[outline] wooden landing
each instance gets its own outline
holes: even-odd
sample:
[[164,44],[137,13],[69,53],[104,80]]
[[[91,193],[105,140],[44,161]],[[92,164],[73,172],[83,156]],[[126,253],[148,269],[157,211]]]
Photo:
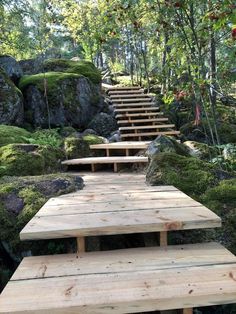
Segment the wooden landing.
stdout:
[[236,258],[219,244],[213,243],[202,244],[174,246],[163,248],[155,247],[80,254],[57,255],[25,258],[13,276],[0,297],[0,314],[21,314],[25,313],[32,314],[78,314],[103,314],[140,313],[149,311],[179,309],[193,307],[206,306],[230,303],[235,303],[236,295]]
[[[182,192],[171,186],[148,186],[144,184],[144,177],[131,176],[126,179],[122,175],[116,178],[114,175],[110,177],[100,177],[100,181],[89,181],[89,187],[85,186],[84,190],[55,198],[50,199],[20,233],[20,239],[25,240],[48,239],[75,237],[83,237],[85,236],[153,232],[221,227],[221,219],[211,211]],[[85,176],[85,185],[87,179]]]

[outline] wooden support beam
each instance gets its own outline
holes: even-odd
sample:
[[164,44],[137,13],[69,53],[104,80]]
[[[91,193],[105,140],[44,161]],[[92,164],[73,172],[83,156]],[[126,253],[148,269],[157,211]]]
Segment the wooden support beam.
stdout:
[[115,173],[118,172],[118,164],[116,163],[114,163],[114,171]]
[[169,245],[168,244],[168,235],[167,231],[164,231],[160,232],[160,245],[161,247]]
[[91,164],[91,168],[92,172],[95,172],[96,171],[95,166],[95,164]]
[[77,253],[81,253],[85,252],[85,237],[78,237],[77,239],[76,237],[77,243]]
[[186,308],[184,309],[183,310],[183,314],[193,314],[193,308]]

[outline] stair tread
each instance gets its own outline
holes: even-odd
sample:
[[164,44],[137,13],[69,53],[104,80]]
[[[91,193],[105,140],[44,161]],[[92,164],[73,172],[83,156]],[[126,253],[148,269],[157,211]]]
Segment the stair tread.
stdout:
[[176,135],[180,134],[180,131],[170,130],[172,131],[164,131],[150,132],[134,133],[125,134],[121,134],[121,138],[125,138],[132,137],[130,138],[139,137],[146,137],[150,136],[167,135]]
[[[123,99],[118,99],[114,100],[114,99],[111,101],[115,104],[116,103],[124,103],[122,102],[130,103],[139,102],[144,100],[146,98],[131,98],[127,99],[125,98]],[[150,99],[148,100],[152,101],[152,98],[147,98],[146,100]]]
[[113,110],[116,112],[114,113],[119,112],[124,112],[131,111],[129,112],[136,111],[142,111],[140,112],[144,111],[143,113],[148,110],[149,111],[159,111],[159,107],[147,107],[143,108],[137,107],[139,108],[131,108],[117,109]]
[[145,103],[139,102],[141,103],[134,103],[118,104],[113,104],[113,107],[116,108],[129,107],[133,107],[138,106],[136,107],[143,106],[150,106],[154,105],[153,106],[157,104],[154,102],[143,102]]
[[163,112],[151,112],[149,113],[131,113],[117,114],[116,117],[117,119],[121,118],[134,117],[139,117],[154,116],[163,116]]
[[144,119],[128,120],[120,120],[116,122],[119,124],[126,124],[139,123],[154,122],[160,122],[167,121],[170,119],[163,117],[165,118],[158,118]]
[[83,314],[92,313],[110,314],[111,312],[116,314],[125,313],[141,312],[160,310],[165,310],[223,304],[235,302],[236,290],[235,278],[236,268],[236,261],[234,256],[226,249],[215,243],[197,244],[172,246],[165,248],[153,247],[149,248],[129,249],[105,252],[95,252],[76,255],[72,254],[35,257],[26,257],[22,262],[0,297],[0,313],[11,314],[15,313],[43,314],[47,312],[53,314],[69,313],[74,314],[79,312]]
[[110,157],[91,157],[74,159],[63,161],[62,164],[66,165],[85,164],[101,164],[120,163],[127,163],[144,162],[148,162],[148,158],[147,157],[137,156],[118,156],[112,157],[114,156]]
[[121,127],[119,129],[120,131],[131,130],[136,130],[151,129],[172,128],[176,126],[173,124],[154,125],[150,124],[152,125],[138,126]]
[[132,149],[143,149],[147,148],[148,144],[150,144],[150,141],[122,141],[124,142],[119,142],[103,144],[96,144],[90,145],[90,148],[93,149],[127,149],[125,148]]
[[110,95],[111,100],[118,99],[122,99],[126,97],[129,98],[135,97],[146,98],[151,98],[152,96],[153,95],[145,94],[122,94],[120,95]]

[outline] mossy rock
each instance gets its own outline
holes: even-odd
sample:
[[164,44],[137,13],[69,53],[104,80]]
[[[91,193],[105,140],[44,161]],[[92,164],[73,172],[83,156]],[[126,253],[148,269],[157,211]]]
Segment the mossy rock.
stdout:
[[[212,144],[212,139],[210,130],[208,122],[204,119],[205,120],[202,120],[200,125],[196,126],[193,121],[184,125],[180,128],[180,132],[189,140],[206,143]],[[228,143],[236,143],[236,125],[224,122],[222,122],[218,121],[216,124],[217,130],[221,144]],[[215,139],[216,135],[214,130],[213,123],[214,122],[210,121],[211,126]]]
[[32,136],[31,133],[26,130],[25,129],[14,126],[2,125],[0,125],[0,147],[3,146],[10,144],[17,143],[27,143],[27,139],[31,137]]
[[0,120],[0,124],[13,125],[21,126],[23,122],[24,113],[23,100],[23,96],[21,92],[10,79],[4,71],[0,68],[0,113],[1,111]]
[[44,62],[43,67],[46,72],[52,72],[50,71],[56,72],[73,73],[77,74],[82,75],[90,79],[93,83],[98,84],[101,82],[101,75],[100,71],[96,68],[92,62],[87,61],[83,60],[77,61],[62,59],[49,59]]
[[0,176],[8,175],[9,176],[16,176],[37,175],[55,172],[60,169],[60,159],[63,159],[63,152],[61,149],[55,148],[48,146],[41,146],[29,144],[10,144],[0,148]]
[[66,156],[69,159],[79,158],[88,157],[91,155],[91,151],[90,150],[89,145],[83,138],[73,137],[67,137],[64,142],[64,148]]
[[182,191],[190,195],[194,196],[198,196],[208,189],[210,187],[212,187],[219,181],[217,169],[214,165],[210,164],[196,158],[183,156],[173,153],[160,153],[152,158],[148,168],[147,175],[147,181],[153,185],[173,185]]
[[65,253],[64,240],[53,241],[31,242],[20,242],[19,234],[22,229],[45,203],[49,198],[76,191],[77,190],[83,188],[83,180],[79,177],[63,174],[54,174],[52,175],[29,177],[4,177],[0,179],[0,241],[7,244],[10,252],[16,259],[20,259],[24,251],[31,251],[36,254],[54,253],[62,251],[63,247]]
[[200,143],[195,141],[187,141],[183,143],[186,147],[190,156],[198,158],[204,160],[210,160],[213,158],[217,157],[217,156],[220,152],[220,150],[216,147],[208,145],[204,143]]
[[104,137],[103,137],[92,134],[88,134],[88,135],[83,136],[83,140],[89,145],[103,144],[108,142],[107,141]]

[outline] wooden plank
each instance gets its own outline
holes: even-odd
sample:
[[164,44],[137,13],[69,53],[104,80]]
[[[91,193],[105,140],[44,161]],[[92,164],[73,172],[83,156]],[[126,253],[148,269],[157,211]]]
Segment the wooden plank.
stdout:
[[169,128],[173,128],[176,126],[173,124],[161,124],[163,125],[159,124],[161,125],[153,125],[137,126],[121,127],[119,127],[120,132],[121,131],[136,130],[153,129],[158,129]]
[[61,163],[64,165],[73,165],[92,164],[105,164],[124,163],[148,163],[148,157],[134,156],[123,156],[119,157],[96,157],[80,158],[76,159],[66,160]]
[[[144,101],[144,99],[145,98],[124,98],[122,99],[118,99],[114,100],[113,98],[112,102],[113,104],[117,103],[115,104],[122,103],[134,103]],[[151,103],[152,99],[153,98],[149,98],[145,99],[145,101],[151,100],[150,101]]]
[[21,240],[29,240],[50,239],[76,237],[93,236],[119,234],[154,232],[193,229],[210,228],[221,227],[221,219],[216,215],[206,208],[200,208],[195,207],[190,210],[189,208],[184,208],[180,211],[173,208],[168,210],[164,209],[157,209],[145,210],[145,216],[141,210],[121,212],[106,212],[86,214],[63,215],[53,216],[53,220],[51,216],[35,216],[25,227],[21,232],[20,235]]
[[114,91],[121,91],[128,90],[126,91],[135,90],[139,90],[142,88],[139,86],[115,86],[111,88],[107,91],[109,92]]
[[211,266],[206,265],[194,267],[184,267],[163,270],[113,273],[103,274],[91,274],[60,277],[42,278],[31,280],[26,280],[10,281],[0,297],[0,313],[10,314],[21,314],[25,313],[34,314],[53,314],[57,313],[72,314],[89,314],[93,313],[100,314],[106,314],[115,313],[115,314],[164,310],[214,305],[231,303],[235,303],[236,295],[236,263]]
[[145,92],[141,89],[137,89],[133,90],[124,90],[110,91],[109,90],[108,95],[120,95],[133,94],[131,93],[136,94],[142,94]]
[[159,117],[157,116],[161,116],[164,114],[161,112],[151,112],[149,113],[128,113],[120,114],[116,115],[117,120],[118,119],[122,118],[137,117],[141,117],[154,116]]
[[149,107],[141,108],[137,107],[139,108],[135,108],[119,109],[115,109],[114,111],[115,113],[124,112],[136,112],[134,111],[146,113],[146,111],[159,111],[159,108],[157,107]]
[[136,107],[144,107],[153,106],[151,105],[155,106],[155,103],[153,102],[138,102],[140,103],[136,102],[138,103],[134,103],[120,104],[113,104],[113,107],[117,109],[120,108],[124,108],[129,107],[127,108]]
[[85,238],[83,237],[78,237],[77,240],[77,254],[79,254],[85,252]]
[[168,243],[168,233],[167,231],[163,231],[161,232],[160,233],[160,247],[167,247]]
[[193,308],[185,308],[187,309],[183,309],[183,314],[193,314]]
[[152,136],[165,135],[179,135],[180,133],[180,131],[176,131],[172,130],[170,131],[164,131],[148,132],[137,133],[125,134],[120,134],[121,138],[127,138],[144,137]]
[[150,141],[133,141],[127,142],[123,141],[125,142],[119,142],[103,144],[98,144],[90,145],[90,149],[110,149],[108,150],[115,149],[127,149],[125,148],[132,149],[143,149],[147,148],[147,147],[150,143]]
[[44,278],[91,274],[96,271],[97,274],[110,273],[146,271],[150,271],[158,269],[165,269],[183,267],[193,267],[205,265],[233,263],[236,263],[236,257],[221,245],[214,242],[209,243],[192,244],[163,247],[134,248],[130,249],[114,250],[104,252],[89,252],[82,254],[77,259],[77,254],[67,254],[39,256],[33,256],[24,258],[19,267],[11,278],[12,281]]
[[90,204],[86,203],[72,204],[67,204],[55,205],[55,202],[48,201],[39,211],[35,216],[52,216],[57,215],[82,214],[94,213],[105,212],[111,212],[109,213],[118,212],[133,211],[137,210],[142,211],[145,215],[145,210],[156,209],[156,210],[161,209],[169,209],[173,208],[180,211],[184,208],[188,208],[190,210],[194,207],[198,207],[198,210],[202,208],[201,204],[190,199],[183,200],[181,199],[171,199],[171,203],[168,199],[164,199],[157,202],[149,201],[148,200],[144,202],[142,200],[138,201],[129,201],[125,204],[120,201],[109,202],[111,201],[99,202],[95,202]]
[[149,94],[133,93],[129,94],[131,93],[127,93],[125,94],[111,94],[110,97],[111,100],[121,99],[126,98],[124,99],[132,98],[136,98],[134,97],[141,98],[145,98],[152,99],[153,97],[153,96]]
[[119,124],[132,124],[136,123],[135,124],[154,122],[162,122],[170,120],[167,118],[151,118],[149,119],[137,119],[131,120],[133,119],[126,120],[122,120],[116,122]]

